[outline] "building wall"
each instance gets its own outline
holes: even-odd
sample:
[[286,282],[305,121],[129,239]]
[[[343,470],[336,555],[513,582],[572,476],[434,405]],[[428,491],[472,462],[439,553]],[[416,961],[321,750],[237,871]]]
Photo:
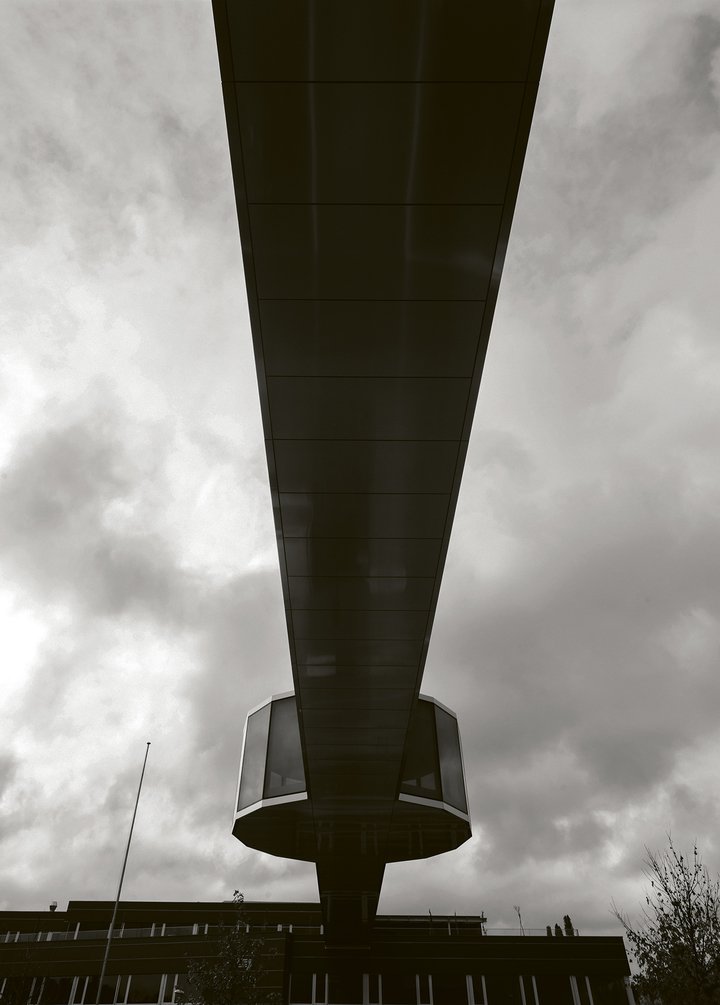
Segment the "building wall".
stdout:
[[[294,1005],[627,1005],[624,979],[629,971],[622,938],[513,936],[484,935],[481,917],[426,918],[407,916],[377,919],[370,946],[346,948],[326,946],[318,904],[244,904],[241,916],[253,935],[264,939],[262,987],[277,994],[279,1002]],[[0,986],[4,1005],[93,1005],[113,906],[108,902],[70,902],[66,912],[0,912]],[[218,925],[235,923],[239,912],[234,904],[211,902],[181,903],[142,902],[121,904],[101,998],[103,1005],[169,1005],[182,1003],[185,972],[191,960],[213,957],[218,951]]]

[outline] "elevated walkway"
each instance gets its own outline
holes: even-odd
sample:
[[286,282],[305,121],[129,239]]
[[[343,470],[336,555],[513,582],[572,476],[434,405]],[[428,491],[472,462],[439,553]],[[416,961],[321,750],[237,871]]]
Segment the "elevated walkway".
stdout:
[[291,655],[306,797],[306,820],[328,929],[366,939],[397,833],[417,829],[417,819],[403,821],[401,790],[410,726],[416,710],[473,416],[525,153],[552,9],[552,0],[417,0],[292,0],[215,0],[213,5]]

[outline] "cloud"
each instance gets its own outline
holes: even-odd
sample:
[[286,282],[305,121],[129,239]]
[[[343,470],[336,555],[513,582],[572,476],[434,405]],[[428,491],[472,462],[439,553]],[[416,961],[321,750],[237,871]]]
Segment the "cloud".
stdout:
[[31,442],[23,441],[6,465],[0,487],[0,554],[25,586],[52,602],[79,605],[95,615],[120,615],[130,609],[151,611],[154,616],[183,617],[183,575],[173,562],[167,545],[158,535],[114,528],[105,520],[113,508],[132,509],[152,466],[153,457],[139,458],[131,452],[132,437],[127,436],[128,429],[110,406],[96,408],[86,419],[55,428],[43,428]]
[[556,11],[519,197],[520,227],[513,229],[512,270],[520,269],[525,290],[535,301],[551,277],[554,288],[566,295],[568,286],[583,285],[588,275],[609,262],[622,263],[632,251],[652,239],[659,215],[686,196],[716,168],[720,111],[715,94],[713,62],[720,42],[720,22],[713,4],[688,4],[679,14],[675,5],[634,3],[603,5],[587,2]]

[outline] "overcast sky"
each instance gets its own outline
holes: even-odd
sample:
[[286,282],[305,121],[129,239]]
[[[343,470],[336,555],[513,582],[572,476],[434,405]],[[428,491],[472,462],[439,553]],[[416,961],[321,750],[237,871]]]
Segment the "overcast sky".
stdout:
[[[225,899],[240,887],[248,899],[317,899],[314,868],[245,850],[229,833],[245,711],[291,680],[210,2],[6,3],[0,5],[0,640],[0,908],[44,908],[52,899],[113,898],[146,741],[153,741],[124,890],[126,899]],[[720,281],[720,13],[712,0],[558,0],[423,687],[459,712],[475,835],[461,850],[429,862],[388,867],[380,911],[487,912],[490,927],[514,926],[517,903],[527,927],[543,927],[569,913],[583,932],[617,931],[608,909],[612,897],[632,913],[641,899],[643,845],[661,847],[668,830],[685,847],[696,837],[711,869],[720,869]]]

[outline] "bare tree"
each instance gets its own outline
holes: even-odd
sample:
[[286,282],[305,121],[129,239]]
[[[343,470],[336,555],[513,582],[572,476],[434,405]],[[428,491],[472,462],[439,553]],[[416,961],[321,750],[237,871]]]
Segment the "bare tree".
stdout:
[[669,849],[660,853],[651,852],[647,847],[644,873],[650,884],[640,926],[634,929],[626,915],[613,904],[611,910],[623,926],[640,973],[633,981],[633,990],[650,1002],[665,1005],[715,1005],[720,1001],[720,879],[711,880],[695,845],[691,861],[679,853],[668,834]]

